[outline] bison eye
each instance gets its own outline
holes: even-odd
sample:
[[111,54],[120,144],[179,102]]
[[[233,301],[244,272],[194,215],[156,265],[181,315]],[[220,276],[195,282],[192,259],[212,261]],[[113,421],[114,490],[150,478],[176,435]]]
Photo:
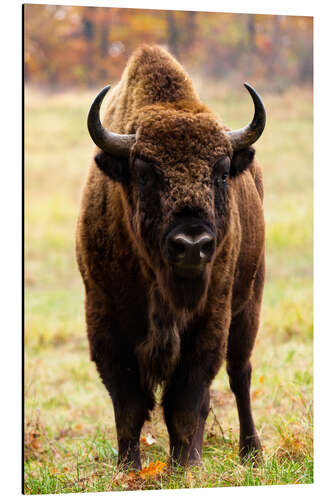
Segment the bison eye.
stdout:
[[226,179],[230,171],[230,159],[228,156],[224,156],[217,161],[214,166],[213,171],[214,180],[217,185],[217,186],[221,186],[222,184],[226,182]]
[[135,171],[137,175],[138,181],[141,186],[145,185],[151,180],[153,176],[152,167],[151,163],[148,162],[140,158],[136,158],[134,161],[134,165]]

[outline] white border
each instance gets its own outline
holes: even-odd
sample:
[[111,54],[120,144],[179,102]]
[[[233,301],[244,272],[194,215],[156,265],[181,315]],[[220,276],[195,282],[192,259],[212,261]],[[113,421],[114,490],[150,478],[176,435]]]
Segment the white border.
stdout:
[[[63,1],[56,2],[29,2],[69,5],[89,5],[117,7],[148,8],[293,15],[313,15],[315,31],[315,227],[315,485],[245,487],[216,489],[155,491],[151,492],[110,493],[113,498],[134,496],[185,497],[199,498],[224,496],[230,499],[245,495],[247,499],[273,498],[311,498],[315,495],[326,499],[332,489],[332,467],[331,463],[332,441],[332,372],[332,322],[330,313],[332,309],[332,258],[333,254],[332,235],[333,231],[332,214],[332,172],[333,168],[330,148],[332,141],[331,125],[332,117],[332,84],[331,75],[332,19],[328,1],[277,1],[235,0],[223,3],[211,0],[207,0],[203,3],[196,0],[160,0],[154,2],[150,0],[84,1]],[[1,432],[1,494],[7,499],[20,497],[21,484],[21,253],[21,127],[21,3],[17,0],[8,0],[2,9],[1,44],[2,51],[1,66],[1,139],[2,145],[0,213],[1,217],[1,264],[2,274],[1,287],[2,323],[2,359],[0,364],[2,372]],[[109,493],[92,494],[88,497],[100,499]],[[66,498],[87,498],[79,494],[66,494]],[[46,500],[52,495],[43,495]]]

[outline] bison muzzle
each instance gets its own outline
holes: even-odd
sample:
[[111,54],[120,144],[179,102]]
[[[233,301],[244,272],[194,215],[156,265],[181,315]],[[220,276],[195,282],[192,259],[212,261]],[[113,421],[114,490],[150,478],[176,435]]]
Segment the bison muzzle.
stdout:
[[[141,430],[155,404],[154,391],[159,384],[163,391],[162,405],[170,439],[170,460],[181,465],[196,464],[201,461],[204,428],[210,405],[209,388],[225,358],[231,387],[236,399],[240,424],[240,456],[261,456],[261,448],[252,417],[250,398],[251,354],[258,328],[264,280],[264,231],[262,174],[251,145],[261,136],[265,126],[265,109],[256,91],[245,83],[255,106],[254,117],[248,125],[238,130],[229,130],[199,99],[187,74],[175,59],[160,47],[141,47],[130,59],[119,84],[111,91],[106,86],[94,100],[88,115],[89,133],[97,147],[86,179],[77,226],[77,260],[86,290],[85,310],[91,356],[112,399],[114,408],[119,450],[119,463],[136,468],[141,468],[139,443]],[[107,92],[109,97],[102,125],[100,119],[100,106]]]

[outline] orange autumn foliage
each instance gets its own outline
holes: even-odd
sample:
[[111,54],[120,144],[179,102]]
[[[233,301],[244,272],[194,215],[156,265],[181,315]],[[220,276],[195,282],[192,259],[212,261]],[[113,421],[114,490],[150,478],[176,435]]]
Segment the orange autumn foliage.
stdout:
[[143,468],[139,473],[140,477],[144,479],[146,479],[153,478],[162,473],[164,468],[166,467],[166,463],[165,463],[158,460],[155,462],[150,463],[147,467]]
[[128,474],[128,478],[129,480],[142,479],[146,480],[155,478],[162,474],[167,464],[158,460],[156,462],[152,462],[141,470],[137,472],[133,472],[133,471]]
[[191,72],[205,75],[213,80],[228,80],[236,72],[243,74],[245,79],[253,76],[271,85],[273,75],[276,80],[274,85],[278,88],[299,83],[312,84],[312,66],[313,22],[312,17],[199,12],[174,11],[57,5],[24,5],[24,42],[25,80],[30,83],[56,90],[67,87],[96,87],[118,80],[130,54],[141,44],[158,44],[168,48]]

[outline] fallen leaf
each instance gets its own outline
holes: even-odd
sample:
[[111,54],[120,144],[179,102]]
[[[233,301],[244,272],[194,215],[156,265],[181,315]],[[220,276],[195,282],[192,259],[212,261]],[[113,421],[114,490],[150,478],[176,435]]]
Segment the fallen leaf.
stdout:
[[259,383],[263,383],[264,379],[265,379],[264,375],[261,375],[259,378]]
[[155,443],[156,443],[156,439],[149,433],[145,436],[142,436],[140,439],[141,444],[145,445],[146,446],[150,446]]
[[152,462],[146,467],[139,471],[139,476],[144,479],[154,478],[162,473],[164,468],[166,467],[166,463],[160,462],[162,461],[157,460],[156,462]]

